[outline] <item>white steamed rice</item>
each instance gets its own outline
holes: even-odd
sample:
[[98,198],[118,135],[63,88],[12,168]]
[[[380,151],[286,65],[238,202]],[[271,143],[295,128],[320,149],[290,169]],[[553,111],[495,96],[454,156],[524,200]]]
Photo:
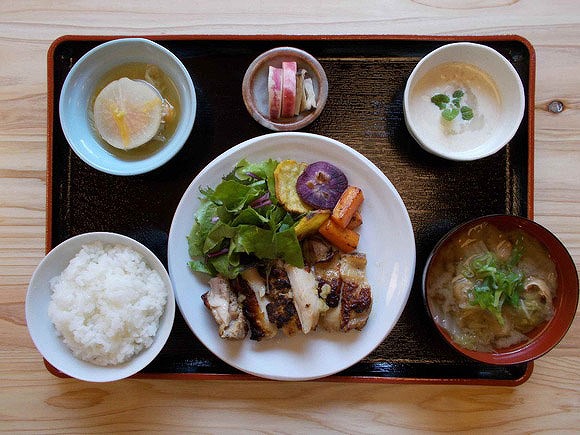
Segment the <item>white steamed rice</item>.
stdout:
[[128,360],[143,350],[151,346],[159,325],[159,320],[165,308],[168,293],[159,273],[148,266],[140,254],[128,247],[120,245],[108,245],[97,241],[83,246],[60,276],[53,278],[50,282],[52,293],[48,314],[59,335],[77,358],[102,366],[119,364]]

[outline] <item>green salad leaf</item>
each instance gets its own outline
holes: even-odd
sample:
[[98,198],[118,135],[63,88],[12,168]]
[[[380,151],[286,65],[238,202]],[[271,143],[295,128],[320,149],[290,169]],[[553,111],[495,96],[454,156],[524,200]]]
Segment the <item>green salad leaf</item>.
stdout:
[[487,310],[494,315],[500,325],[504,326],[504,320],[502,314],[502,308],[505,303],[517,308],[520,300],[520,295],[524,288],[524,274],[516,268],[523,254],[523,243],[518,239],[513,247],[511,255],[507,261],[501,261],[496,254],[490,251],[477,255],[468,263],[464,272],[465,277],[475,282],[470,295],[470,303]]
[[240,161],[232,172],[223,177],[222,181],[214,188],[206,187],[199,190],[202,195],[200,207],[196,212],[193,226],[187,238],[191,260],[188,264],[193,271],[214,275],[220,274],[229,279],[234,278],[247,267],[262,260],[281,258],[286,262],[298,267],[304,266],[301,249],[294,230],[296,219],[279,205],[275,195],[274,172],[278,162],[271,159],[259,163],[251,163],[244,160]]

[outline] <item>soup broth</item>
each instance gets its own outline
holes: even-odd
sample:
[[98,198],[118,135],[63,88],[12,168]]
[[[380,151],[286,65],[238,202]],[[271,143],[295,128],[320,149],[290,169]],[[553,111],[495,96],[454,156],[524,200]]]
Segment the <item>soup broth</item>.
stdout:
[[[153,154],[161,149],[173,135],[179,122],[180,108],[179,94],[174,83],[161,69],[154,65],[143,63],[127,63],[114,68],[102,77],[94,91],[89,106],[89,119],[97,140],[106,151],[123,160],[139,160]],[[161,127],[155,137],[146,143],[133,149],[121,149],[113,147],[103,139],[95,127],[93,110],[95,101],[100,92],[110,83],[124,77],[134,80],[147,82],[157,90],[163,100],[171,109],[171,113],[163,119]]]
[[544,246],[521,230],[503,232],[491,224],[483,223],[470,228],[444,246],[432,264],[427,283],[429,305],[436,323],[448,331],[454,342],[467,349],[486,352],[510,347],[530,340],[526,334],[552,318],[554,313],[553,300],[556,294],[557,282],[556,267]]
[[[459,152],[471,151],[487,141],[492,135],[494,127],[500,122],[499,115],[501,111],[501,97],[494,81],[488,74],[473,65],[459,62],[452,62],[439,65],[426,73],[412,90],[410,96],[410,100],[415,116],[415,121],[422,131],[437,143],[437,147],[448,151]],[[472,118],[465,120],[460,114],[452,120],[446,120],[441,114],[442,109],[430,100],[436,95],[446,95],[452,100],[455,91],[461,91],[462,95],[457,101],[457,107],[464,105],[472,109]]]

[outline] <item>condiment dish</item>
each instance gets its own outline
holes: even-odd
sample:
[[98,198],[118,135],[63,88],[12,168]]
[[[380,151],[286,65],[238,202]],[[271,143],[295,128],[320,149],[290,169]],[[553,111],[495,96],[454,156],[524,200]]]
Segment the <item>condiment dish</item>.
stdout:
[[[180,60],[166,48],[152,41],[141,38],[123,38],[106,42],[94,48],[81,57],[74,65],[65,80],[60,94],[59,109],[60,123],[65,136],[73,151],[86,163],[96,169],[109,174],[126,176],[145,173],[155,169],[166,163],[181,149],[188,139],[194,123],[196,112],[196,92],[190,75]],[[98,88],[104,86],[104,77],[114,69],[132,63],[138,63],[154,65],[164,73],[176,88],[180,109],[175,130],[161,145],[150,152],[143,153],[136,150],[115,150],[104,142],[95,129],[92,113],[92,108]]]
[[[468,357],[484,363],[500,365],[507,365],[527,362],[539,358],[558,344],[567,332],[575,316],[578,302],[579,290],[578,274],[573,260],[565,247],[554,234],[539,224],[527,218],[510,215],[490,215],[471,220],[454,228],[443,237],[434,248],[425,265],[422,286],[424,302],[428,313],[443,339],[459,352]],[[553,303],[553,315],[549,320],[541,322],[526,334],[527,341],[488,351],[482,351],[467,349],[453,340],[448,328],[453,327],[454,321],[446,316],[440,304],[450,304],[439,300],[435,288],[441,285],[440,276],[449,270],[450,264],[445,265],[444,253],[458,245],[464,246],[474,238],[472,231],[477,231],[486,225],[490,225],[505,233],[520,231],[543,247],[555,269],[555,278],[551,272],[551,278],[555,283],[555,295],[551,302]],[[532,274],[533,270],[528,263],[522,270]],[[470,307],[475,308],[477,304],[473,303]],[[453,295],[457,291],[453,285]],[[528,291],[526,287],[523,291]]]
[[465,42],[446,44],[433,51],[420,60],[407,80],[403,100],[405,121],[409,132],[422,148],[431,153],[450,160],[463,161],[475,160],[494,154],[506,145],[516,133],[522,120],[525,107],[525,96],[521,79],[512,64],[499,52],[485,45]]
[[[308,53],[300,49],[292,47],[277,47],[261,54],[250,64],[244,76],[242,87],[243,100],[250,115],[263,126],[274,131],[294,131],[305,127],[317,119],[325,106],[328,94],[328,81],[324,70],[318,60]],[[309,77],[311,77],[316,97],[316,108],[292,117],[275,119],[269,119],[268,71],[270,66],[279,67],[286,61],[296,62],[298,70],[305,69]]]
[[[148,365],[158,354],[166,343],[173,325],[175,313],[175,303],[173,289],[168,273],[159,259],[145,246],[133,239],[120,234],[104,232],[93,232],[78,235],[68,239],[52,249],[38,265],[29,283],[25,304],[26,320],[30,335],[34,343],[47,362],[63,374],[81,380],[95,382],[105,382],[118,380],[134,375]],[[69,264],[70,260],[86,245],[100,240],[103,244],[126,246],[139,253],[150,268],[158,273],[167,291],[167,299],[164,311],[159,320],[159,327],[151,345],[124,363],[106,366],[96,365],[77,358],[58,335],[48,313],[52,294],[49,282],[53,278],[60,275]]]

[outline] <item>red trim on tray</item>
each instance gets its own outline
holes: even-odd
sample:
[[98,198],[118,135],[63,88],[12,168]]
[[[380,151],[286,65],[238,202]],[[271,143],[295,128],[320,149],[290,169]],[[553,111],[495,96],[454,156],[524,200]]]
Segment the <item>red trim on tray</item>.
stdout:
[[[457,378],[410,378],[363,376],[351,376],[333,375],[323,378],[303,382],[327,382],[361,383],[400,384],[443,385],[494,386],[502,386],[513,387],[518,386],[526,382],[530,377],[533,371],[533,361],[527,364],[525,373],[518,379],[503,380],[493,379]],[[127,379],[148,379],[181,380],[202,381],[206,380],[219,381],[255,381],[288,382],[286,381],[276,381],[242,373],[238,374],[185,373],[173,373],[169,374],[159,373],[139,373]],[[61,372],[55,368],[48,362],[44,360],[45,367],[53,375],[59,378],[69,378],[69,376]],[[292,381],[295,382],[302,382],[304,381]]]

